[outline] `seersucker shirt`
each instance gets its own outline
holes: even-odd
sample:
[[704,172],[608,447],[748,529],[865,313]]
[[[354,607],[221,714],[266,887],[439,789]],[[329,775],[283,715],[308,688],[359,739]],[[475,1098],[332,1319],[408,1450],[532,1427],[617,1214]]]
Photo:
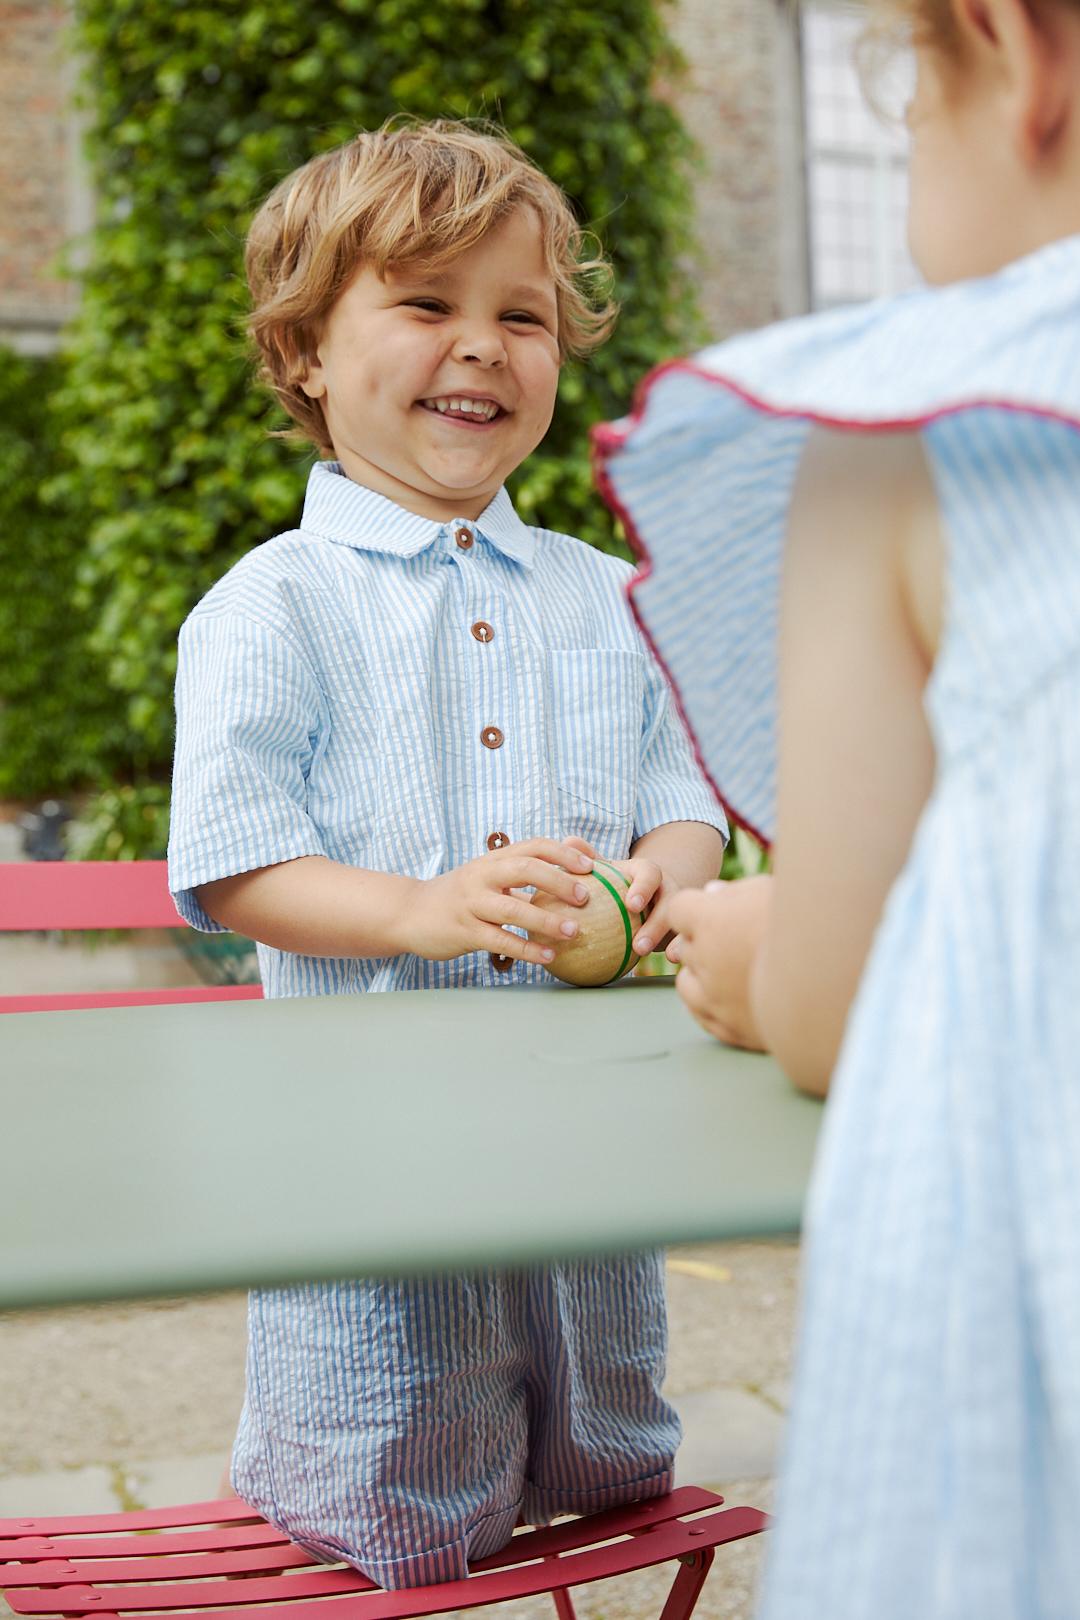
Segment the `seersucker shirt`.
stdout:
[[[698,820],[726,831],[723,814],[699,770],[661,671],[645,650],[626,603],[629,566],[568,536],[524,525],[503,489],[478,519],[442,523],[416,515],[347,478],[336,462],[312,468],[300,526],[252,550],[201,600],[181,630],[176,691],[177,733],[169,854],[170,883],[180,914],[197,929],[219,930],[191,892],[206,882],[303,856],[320,855],[357,867],[429,879],[507,843],[535,836],[586,838],[608,858],[626,858],[633,841],[661,823]],[[308,957],[259,946],[261,975],[267,996],[543,981],[545,970],[519,962],[502,971],[485,951],[441,963],[409,955],[378,959]]]

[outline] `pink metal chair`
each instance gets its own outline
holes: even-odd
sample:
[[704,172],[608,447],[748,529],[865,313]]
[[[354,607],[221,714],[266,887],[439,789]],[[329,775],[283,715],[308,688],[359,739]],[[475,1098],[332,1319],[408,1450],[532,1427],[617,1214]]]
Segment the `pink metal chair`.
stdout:
[[697,1487],[683,1487],[654,1500],[518,1533],[500,1553],[476,1561],[466,1579],[400,1591],[385,1592],[348,1565],[323,1565],[235,1499],[167,1509],[75,1517],[0,1519],[0,1587],[15,1614],[79,1620],[91,1614],[103,1620],[160,1615],[188,1620],[398,1620],[473,1608],[542,1593],[552,1594],[559,1620],[576,1620],[570,1588],[666,1562],[678,1565],[659,1620],[689,1620],[718,1546],[759,1533],[768,1524],[764,1513],[749,1507],[724,1508],[722,1497]]
[[[0,931],[185,928],[168,891],[165,861],[111,862],[46,862],[0,863]],[[0,1013],[46,1011],[155,1004],[260,999],[262,994],[259,985],[240,985],[0,996]]]

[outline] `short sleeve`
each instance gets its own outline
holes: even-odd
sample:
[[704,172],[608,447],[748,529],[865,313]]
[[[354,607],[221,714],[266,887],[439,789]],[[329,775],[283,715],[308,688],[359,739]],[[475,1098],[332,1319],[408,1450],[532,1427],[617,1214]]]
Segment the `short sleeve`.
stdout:
[[729,827],[722,809],[696,760],[690,738],[679,714],[663,672],[651,656],[646,656],[645,698],[634,826],[634,840],[657,827],[674,821],[697,821],[716,827],[727,840]]
[[181,630],[176,688],[177,729],[168,860],[170,888],[181,916],[192,926],[208,932],[224,931],[199,904],[193,891],[204,883],[304,856],[326,853],[306,808],[308,773],[325,724],[325,709],[318,682],[308,663],[281,633],[239,615],[195,613]]

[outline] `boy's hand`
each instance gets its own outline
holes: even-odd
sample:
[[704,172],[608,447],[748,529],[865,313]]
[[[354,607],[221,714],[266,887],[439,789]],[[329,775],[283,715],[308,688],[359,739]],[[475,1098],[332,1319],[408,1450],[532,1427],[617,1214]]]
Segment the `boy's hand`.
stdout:
[[[628,911],[642,913],[651,902],[654,909],[632,942],[633,949],[638,956],[644,956],[661,947],[674,928],[669,915],[670,902],[679,891],[677,886],[670,878],[666,878],[659,865],[648,857],[624,859],[605,862],[627,877],[630,886],[625,898]],[[574,847],[594,853],[582,840],[571,837],[566,842]]]
[[671,902],[671,919],[677,932],[666,951],[670,961],[682,964],[675,986],[690,1012],[709,1033],[726,1044],[754,1050],[765,1050],[752,1008],[751,979],[766,932],[772,893],[772,877],[761,876],[730,882],[712,881],[702,890],[685,890]]
[[[447,960],[479,950],[532,963],[547,963],[553,959],[554,948],[543,943],[544,938],[560,944],[577,933],[578,923],[532,907],[530,898],[513,891],[530,888],[546,892],[573,906],[585,905],[589,892],[578,879],[593,869],[592,850],[581,841],[563,842],[538,837],[507,846],[434,878],[418,882],[404,922],[405,948],[428,960]],[[535,936],[529,940],[509,931],[510,927],[526,929]]]

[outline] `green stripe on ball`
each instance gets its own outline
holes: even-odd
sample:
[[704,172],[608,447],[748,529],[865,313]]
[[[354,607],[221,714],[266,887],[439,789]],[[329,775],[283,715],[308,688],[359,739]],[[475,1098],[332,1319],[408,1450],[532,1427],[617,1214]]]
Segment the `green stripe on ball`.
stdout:
[[[611,895],[617,906],[623,921],[626,939],[626,950],[618,970],[604,983],[609,984],[617,981],[626,973],[630,960],[634,953],[632,945],[634,929],[629,912],[621,894],[614,885],[598,868],[602,867],[615,880],[622,884],[624,892],[630,888],[629,880],[619,870],[603,860],[595,858],[593,871],[597,879]],[[638,926],[644,921],[643,915],[638,913]]]

